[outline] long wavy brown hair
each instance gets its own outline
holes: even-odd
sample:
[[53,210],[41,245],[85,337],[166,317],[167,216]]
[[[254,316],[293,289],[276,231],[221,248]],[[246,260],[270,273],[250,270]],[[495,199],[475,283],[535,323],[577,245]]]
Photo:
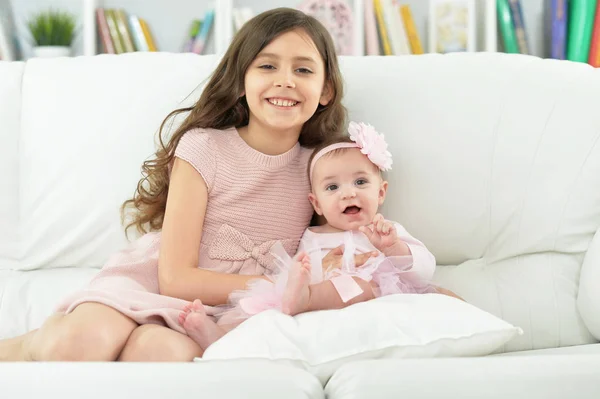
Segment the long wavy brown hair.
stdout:
[[[141,234],[162,229],[169,185],[169,169],[174,157],[175,150],[183,134],[194,128],[209,128],[222,129],[247,126],[249,119],[249,109],[244,95],[240,97],[244,89],[244,78],[247,70],[260,51],[280,34],[296,29],[303,29],[313,41],[324,62],[325,70],[325,85],[332,90],[332,99],[326,106],[319,105],[314,115],[304,125],[298,138],[301,145],[311,148],[320,144],[326,139],[340,132],[345,122],[347,113],[341,102],[343,95],[343,83],[332,38],[324,26],[316,19],[300,11],[288,8],[278,8],[260,14],[245,23],[236,35],[202,92],[199,99],[193,106],[172,111],[163,121],[158,132],[158,149],[152,158],[142,164],[142,176],[137,185],[133,198],[124,202],[121,208],[121,215],[126,234],[133,226]],[[186,113],[185,118],[168,139],[165,136],[165,125],[179,115]]]

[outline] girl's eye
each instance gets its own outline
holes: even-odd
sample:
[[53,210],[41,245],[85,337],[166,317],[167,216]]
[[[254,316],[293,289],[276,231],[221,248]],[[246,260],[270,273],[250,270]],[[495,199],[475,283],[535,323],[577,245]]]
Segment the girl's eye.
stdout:
[[298,68],[297,71],[303,74],[311,74],[313,73],[310,69],[306,68]]
[[363,185],[368,183],[366,179],[357,179],[356,184],[357,185]]
[[334,191],[339,187],[335,184],[331,184],[326,187],[326,191]]
[[260,65],[259,68],[262,69],[274,69],[275,67],[269,64],[263,64],[265,65]]

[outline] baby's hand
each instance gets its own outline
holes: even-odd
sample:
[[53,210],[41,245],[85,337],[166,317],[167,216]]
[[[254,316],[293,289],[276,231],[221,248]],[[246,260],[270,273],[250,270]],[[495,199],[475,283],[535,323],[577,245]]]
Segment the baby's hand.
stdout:
[[387,256],[399,256],[411,254],[408,247],[398,236],[395,226],[384,218],[381,214],[377,214],[370,225],[360,227],[360,231],[365,234],[370,241],[376,248]]
[[[343,245],[340,245],[329,252],[322,260],[323,273],[325,274],[334,269],[341,269],[342,265],[344,249]],[[380,254],[375,251],[362,254],[355,255],[355,266],[357,267],[361,266],[365,263],[372,257],[376,257]]]

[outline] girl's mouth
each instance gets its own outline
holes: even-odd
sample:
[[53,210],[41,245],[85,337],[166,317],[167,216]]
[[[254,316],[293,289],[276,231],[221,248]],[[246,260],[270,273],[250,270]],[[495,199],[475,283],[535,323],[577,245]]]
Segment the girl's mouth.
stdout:
[[266,100],[271,104],[276,106],[283,107],[293,107],[300,103],[297,101],[285,99],[275,98],[267,98]]

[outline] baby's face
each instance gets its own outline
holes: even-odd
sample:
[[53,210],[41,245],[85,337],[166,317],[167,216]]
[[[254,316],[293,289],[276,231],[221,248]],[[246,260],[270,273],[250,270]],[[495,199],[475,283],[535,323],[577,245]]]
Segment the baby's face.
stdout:
[[327,154],[316,162],[313,173],[312,190],[309,198],[317,213],[324,216],[330,227],[341,231],[355,230],[370,223],[376,214],[385,197],[388,182],[383,181],[378,168],[357,148],[349,148],[337,153]]

